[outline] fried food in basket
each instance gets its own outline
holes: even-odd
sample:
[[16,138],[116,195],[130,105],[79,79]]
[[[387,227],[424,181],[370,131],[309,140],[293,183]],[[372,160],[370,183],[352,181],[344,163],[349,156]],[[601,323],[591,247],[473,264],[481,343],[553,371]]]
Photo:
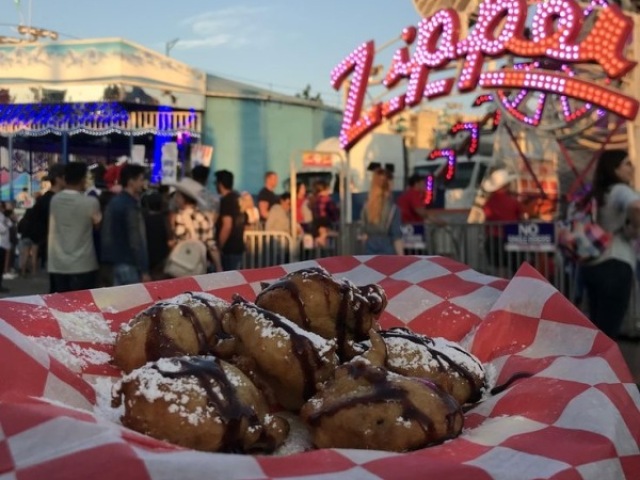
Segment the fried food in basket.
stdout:
[[114,363],[126,373],[161,358],[188,355],[204,355],[209,353],[227,336],[222,329],[223,319],[228,313],[229,303],[210,294],[189,292],[156,303],[138,314],[120,330],[116,339],[114,357]]
[[463,417],[460,406],[453,398],[430,381],[405,377],[392,373],[382,367],[386,355],[384,341],[373,331],[370,338],[374,346],[364,355],[338,367],[334,380],[326,384],[321,391],[309,400],[301,409],[301,418],[311,427],[314,445],[319,448],[350,448],[388,450],[400,452],[414,450],[455,437],[462,431]]
[[267,405],[261,393],[239,369],[213,357],[173,357],[149,363],[123,377],[115,392],[114,402],[116,406],[124,399],[124,414],[121,420],[124,425],[141,433],[185,447],[210,452],[271,452],[283,442],[288,433],[288,423],[283,418],[268,414]]
[[230,317],[225,322],[225,330],[233,336],[237,342],[234,362],[264,391],[268,391],[268,398],[272,398],[283,407],[292,411],[298,411],[304,402],[316,392],[317,384],[331,378],[338,362],[335,352],[335,342],[306,331],[280,315],[260,308],[236,295],[230,310]]
[[485,372],[481,362],[477,358],[457,344],[442,338],[431,338],[414,332],[406,328],[399,327],[379,332],[386,346],[387,354],[384,366],[390,371],[404,376],[421,378],[431,381],[450,394],[461,404],[476,402],[480,399],[482,389],[485,383]]
[[378,329],[377,320],[387,304],[386,296],[382,288],[377,285],[357,286],[347,280],[336,280],[325,270],[319,267],[314,267],[293,272],[265,287],[257,296],[256,303],[259,307],[282,315],[306,330],[311,331],[327,339],[337,338],[338,357],[342,360],[350,358],[353,354],[351,347],[354,341],[361,341],[368,338],[368,331],[373,328]]

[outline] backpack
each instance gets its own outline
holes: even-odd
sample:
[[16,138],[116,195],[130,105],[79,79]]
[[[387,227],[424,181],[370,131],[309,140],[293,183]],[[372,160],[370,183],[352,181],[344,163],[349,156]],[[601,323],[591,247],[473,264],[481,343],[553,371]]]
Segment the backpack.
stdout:
[[574,201],[569,206],[566,220],[558,222],[557,229],[557,236],[558,246],[565,259],[575,263],[583,263],[592,261],[600,257],[612,243],[613,234],[605,230],[596,222],[597,208],[597,201],[593,198],[589,201]]
[[187,239],[178,242],[170,253],[164,268],[164,273],[173,278],[205,274],[207,270],[207,249],[205,245],[202,241],[194,239]]
[[190,215],[184,215],[185,226],[188,233],[188,238],[179,241],[174,247],[167,258],[164,269],[164,273],[169,276],[174,278],[188,276],[201,275],[207,273],[207,247],[204,242],[198,239],[194,228],[193,221]]

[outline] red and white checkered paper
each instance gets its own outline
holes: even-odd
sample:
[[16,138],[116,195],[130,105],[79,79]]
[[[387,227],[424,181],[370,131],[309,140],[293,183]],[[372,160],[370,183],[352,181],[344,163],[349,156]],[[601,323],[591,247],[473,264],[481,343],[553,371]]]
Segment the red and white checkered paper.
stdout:
[[[640,396],[617,345],[605,336],[530,266],[524,265],[510,282],[486,276],[450,259],[438,257],[337,257],[271,268],[221,273],[164,282],[71,293],[0,300],[0,477],[4,479],[202,479],[389,479],[418,478],[480,480],[549,478],[559,480],[640,478]],[[94,414],[95,392],[86,380],[101,375],[119,375],[110,365],[89,366],[80,374],[72,372],[29,337],[57,337],[73,344],[111,352],[112,344],[95,345],[66,331],[57,319],[74,312],[87,312],[108,320],[114,333],[136,313],[156,300],[188,291],[207,291],[229,300],[234,292],[253,300],[262,281],[276,279],[290,271],[319,264],[338,277],[345,277],[358,284],[380,283],[391,300],[382,318],[383,327],[406,325],[418,332],[459,341],[468,336],[472,352],[496,371],[499,385],[517,372],[533,372],[533,377],[518,380],[511,388],[482,402],[467,414],[463,435],[444,444],[405,454],[360,450],[320,450],[280,457],[204,453],[183,449],[143,436]]]

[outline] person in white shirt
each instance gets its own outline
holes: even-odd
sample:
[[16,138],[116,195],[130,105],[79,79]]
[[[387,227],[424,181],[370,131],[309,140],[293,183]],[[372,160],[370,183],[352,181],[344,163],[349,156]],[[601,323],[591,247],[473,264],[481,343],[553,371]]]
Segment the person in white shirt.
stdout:
[[63,292],[95,288],[97,284],[98,263],[93,238],[93,230],[100,222],[102,217],[99,202],[95,197],[85,195],[88,168],[85,163],[73,162],[66,165],[65,172],[66,188],[54,196],[51,201],[48,243],[48,269],[52,283],[51,292]]
[[601,155],[595,169],[591,194],[583,202],[595,200],[597,204],[597,221],[601,227],[612,235],[612,242],[598,259],[580,265],[580,272],[586,291],[589,308],[589,318],[598,328],[614,340],[619,334],[629,305],[634,284],[634,271],[636,267],[636,258],[635,243],[640,237],[640,193],[631,187],[634,177],[634,167],[626,150],[605,150]]

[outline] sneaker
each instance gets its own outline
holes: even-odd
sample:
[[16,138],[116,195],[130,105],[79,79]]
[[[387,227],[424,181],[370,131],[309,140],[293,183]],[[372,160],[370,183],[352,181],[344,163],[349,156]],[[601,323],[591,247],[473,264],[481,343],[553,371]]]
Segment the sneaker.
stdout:
[[18,275],[16,273],[10,272],[8,273],[4,273],[2,277],[5,280],[12,280],[16,278],[17,278]]

